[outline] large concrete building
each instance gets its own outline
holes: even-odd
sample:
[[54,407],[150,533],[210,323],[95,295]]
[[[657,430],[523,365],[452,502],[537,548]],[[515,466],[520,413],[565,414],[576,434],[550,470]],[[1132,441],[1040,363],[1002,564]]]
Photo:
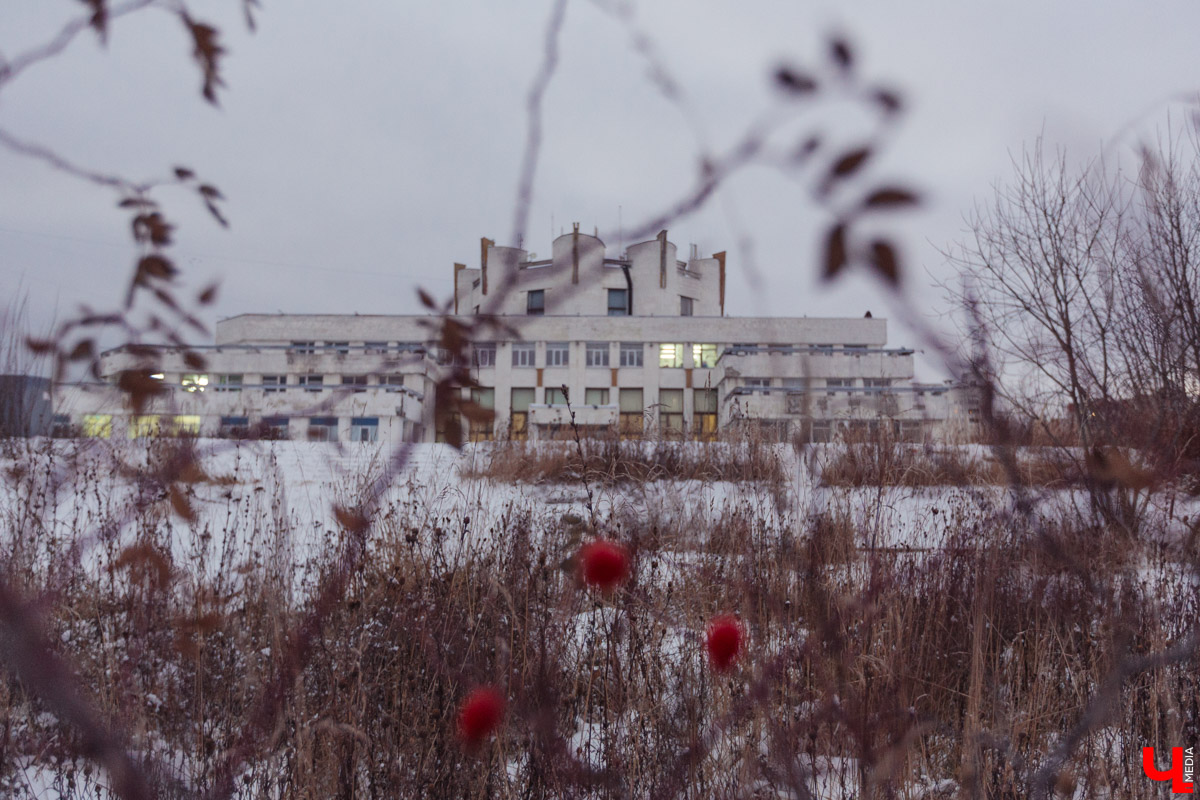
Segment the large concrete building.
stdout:
[[[840,428],[884,426],[905,437],[917,437],[967,411],[958,407],[955,386],[914,383],[912,350],[888,347],[885,319],[726,317],[724,252],[701,258],[694,245],[685,261],[664,233],[610,258],[600,238],[580,233],[577,226],[555,240],[549,259],[483,239],[478,269],[454,264],[454,320],[469,325],[487,318],[495,323],[458,355],[476,387],[460,391],[495,416],[469,423],[470,438],[553,438],[567,431],[568,397],[578,425],[590,432],[707,437],[734,427],[754,427],[773,437],[799,436],[820,442]],[[203,357],[203,365],[181,349],[118,348],[102,355],[103,384],[62,386],[56,391],[55,427],[93,436],[141,436],[158,434],[241,435],[247,432],[300,439],[352,441],[436,441],[436,388],[455,367],[455,354],[440,345],[439,318],[433,315],[321,315],[251,314],[218,322],[214,344],[191,349]],[[138,414],[131,413],[116,385],[123,372],[150,375],[162,388]]]

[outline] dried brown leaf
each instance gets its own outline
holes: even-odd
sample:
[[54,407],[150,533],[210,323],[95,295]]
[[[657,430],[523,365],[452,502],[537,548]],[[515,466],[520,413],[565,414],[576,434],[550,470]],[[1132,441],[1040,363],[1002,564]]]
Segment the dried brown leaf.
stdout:
[[900,281],[900,269],[899,260],[895,249],[890,243],[883,240],[877,240],[872,243],[870,263],[879,275],[892,285],[898,285]]
[[836,160],[830,170],[829,179],[838,179],[848,177],[861,168],[873,151],[868,147],[861,147],[846,152]]
[[837,222],[827,233],[825,247],[824,272],[822,277],[826,280],[831,280],[846,266],[847,260],[846,235],[846,224]]
[[920,197],[914,192],[901,187],[885,187],[874,191],[865,198],[862,204],[864,208],[894,208],[904,206],[914,206],[920,204]]
[[168,492],[170,504],[177,515],[190,522],[194,522],[198,517],[186,495],[179,487],[172,485]]
[[785,66],[778,69],[775,75],[775,81],[778,86],[788,93],[799,95],[806,95],[815,92],[818,88],[818,82],[810,75]]
[[366,531],[369,525],[369,520],[362,512],[335,505],[333,508],[335,518],[340,525],[349,532],[356,533],[362,533]]

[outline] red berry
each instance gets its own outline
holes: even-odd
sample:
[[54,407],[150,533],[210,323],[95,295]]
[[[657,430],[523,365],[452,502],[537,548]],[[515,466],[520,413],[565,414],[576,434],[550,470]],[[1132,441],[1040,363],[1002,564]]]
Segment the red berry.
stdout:
[[481,687],[473,690],[460,707],[458,718],[458,732],[461,739],[469,746],[474,747],[478,745],[498,728],[503,717],[505,706],[505,699],[497,689],[489,687]]
[[597,587],[605,592],[610,592],[626,579],[629,569],[629,557],[624,547],[617,543],[605,540],[597,540],[583,546],[579,552],[579,561],[582,578],[586,584]]
[[714,669],[723,672],[731,669],[741,653],[744,634],[739,620],[731,613],[714,618],[708,625],[705,646],[710,661]]

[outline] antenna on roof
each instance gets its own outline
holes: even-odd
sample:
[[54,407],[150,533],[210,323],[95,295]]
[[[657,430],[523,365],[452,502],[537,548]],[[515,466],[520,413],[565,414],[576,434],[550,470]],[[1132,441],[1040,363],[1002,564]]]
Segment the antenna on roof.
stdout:
[[618,258],[623,256],[623,239],[622,216],[622,206],[618,204]]

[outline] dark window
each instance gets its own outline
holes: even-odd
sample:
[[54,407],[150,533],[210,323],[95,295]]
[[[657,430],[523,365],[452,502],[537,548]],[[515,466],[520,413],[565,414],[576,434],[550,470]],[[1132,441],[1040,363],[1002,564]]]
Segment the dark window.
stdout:
[[681,299],[681,316],[693,316],[693,308],[694,302],[692,298],[681,296],[680,301]]
[[545,310],[545,297],[544,290],[532,290],[527,293],[527,315],[543,315]]
[[608,310],[607,312],[609,316],[625,316],[629,314],[628,305],[628,289],[608,289]]

